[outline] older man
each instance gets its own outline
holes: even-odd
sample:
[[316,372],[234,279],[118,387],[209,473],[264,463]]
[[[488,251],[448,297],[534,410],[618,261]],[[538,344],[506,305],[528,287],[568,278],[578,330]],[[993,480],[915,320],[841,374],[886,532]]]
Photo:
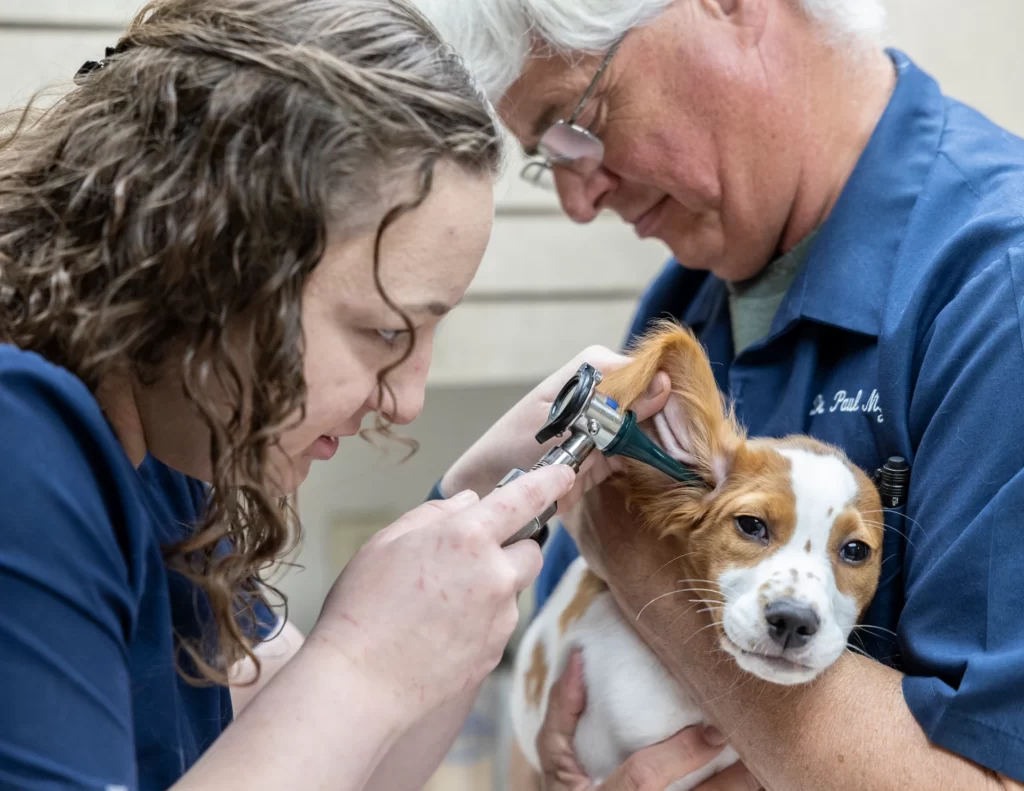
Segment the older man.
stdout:
[[[721,386],[754,436],[804,432],[841,446],[862,468],[873,472],[898,455],[911,466],[909,497],[885,514],[884,577],[866,620],[862,646],[873,660],[849,653],[809,688],[784,689],[743,683],[737,668],[716,655],[705,615],[681,612],[669,597],[648,608],[637,626],[679,680],[690,689],[759,780],[769,789],[1020,789],[1024,780],[1024,531],[1024,142],[942,94],[937,83],[899,52],[884,52],[876,42],[883,11],[876,0],[418,0],[476,71],[509,128],[537,162],[523,174],[538,184],[552,178],[567,215],[583,223],[609,208],[634,226],[639,236],[661,238],[675,256],[641,302],[631,336],[657,317],[671,314],[693,327],[707,348]],[[674,585],[663,546],[623,528],[611,493],[602,490],[574,532],[586,555],[602,568],[623,610],[632,614]],[[538,596],[543,601],[577,548],[563,531],[553,539]],[[548,734],[569,763],[571,716],[559,716]]]

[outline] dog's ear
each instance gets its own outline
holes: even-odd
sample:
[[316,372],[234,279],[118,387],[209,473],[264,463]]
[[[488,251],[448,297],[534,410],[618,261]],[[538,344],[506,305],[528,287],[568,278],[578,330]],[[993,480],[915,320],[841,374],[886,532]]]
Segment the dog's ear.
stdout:
[[743,434],[718,389],[706,354],[692,332],[674,323],[660,322],[638,341],[631,353],[634,362],[607,376],[600,389],[627,409],[643,393],[659,371],[665,371],[670,378],[672,391],[667,406],[644,428],[652,434],[667,453],[694,470],[711,489],[719,485],[728,473],[737,449],[743,440]]

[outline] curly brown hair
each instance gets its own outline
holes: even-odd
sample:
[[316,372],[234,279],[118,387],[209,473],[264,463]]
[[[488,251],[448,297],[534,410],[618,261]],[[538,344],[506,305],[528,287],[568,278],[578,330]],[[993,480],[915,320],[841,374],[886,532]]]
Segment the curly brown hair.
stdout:
[[[145,384],[177,369],[184,392],[210,432],[211,487],[203,520],[184,542],[166,548],[166,564],[198,585],[209,601],[214,621],[203,644],[179,642],[198,668],[192,681],[226,683],[229,667],[245,655],[257,662],[243,626],[271,586],[260,578],[292,549],[297,536],[293,509],[266,473],[268,456],[286,428],[305,414],[301,301],[304,283],[324,254],[328,226],[353,234],[376,230],[375,281],[380,291],[380,239],[390,222],[426,199],[435,163],[448,160],[475,174],[495,174],[501,161],[501,139],[493,112],[462,63],[421,15],[401,0],[155,0],[143,9],[109,57],[48,111],[21,113],[17,127],[0,145],[0,340],[39,354],[76,375],[94,392],[110,373],[126,370]],[[390,205],[403,182],[416,190],[413,200]],[[238,365],[239,337],[246,365]],[[224,415],[223,393],[233,407]],[[377,383],[387,388],[385,369]]]

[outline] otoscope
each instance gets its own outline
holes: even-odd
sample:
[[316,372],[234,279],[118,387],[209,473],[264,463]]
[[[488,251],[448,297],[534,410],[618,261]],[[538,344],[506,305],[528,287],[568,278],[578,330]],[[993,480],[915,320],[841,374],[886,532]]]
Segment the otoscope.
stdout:
[[[628,410],[623,412],[615,401],[596,390],[603,377],[593,366],[584,363],[563,387],[553,403],[546,423],[534,437],[541,445],[569,431],[569,436],[563,443],[549,451],[534,465],[531,471],[554,464],[564,464],[577,471],[596,446],[607,456],[625,456],[647,464],[680,482],[691,482],[700,479],[695,472],[669,456],[640,430],[635,412]],[[557,511],[556,502],[503,543],[503,547],[530,537],[543,544],[545,538],[544,527]],[[517,468],[510,471],[497,486],[503,486],[527,473]]]

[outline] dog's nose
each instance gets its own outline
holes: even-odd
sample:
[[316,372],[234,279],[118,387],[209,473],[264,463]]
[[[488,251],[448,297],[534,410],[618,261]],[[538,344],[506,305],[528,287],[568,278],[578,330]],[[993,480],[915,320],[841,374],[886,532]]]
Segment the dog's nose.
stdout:
[[819,629],[819,617],[812,608],[793,599],[780,599],[768,605],[765,609],[765,618],[768,625],[768,632],[773,641],[785,649],[803,647]]

